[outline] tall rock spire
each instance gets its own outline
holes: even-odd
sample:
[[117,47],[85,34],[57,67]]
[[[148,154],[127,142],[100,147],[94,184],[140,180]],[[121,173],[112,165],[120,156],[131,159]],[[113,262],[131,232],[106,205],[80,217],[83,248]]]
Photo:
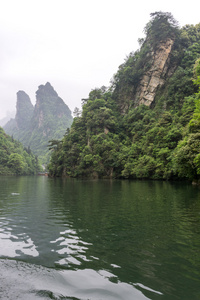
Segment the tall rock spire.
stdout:
[[29,125],[31,121],[32,115],[33,117],[33,112],[34,108],[32,104],[29,96],[23,91],[18,91],[17,94],[16,113],[15,119],[17,128],[20,129],[27,128]]
[[55,139],[61,139],[64,135],[67,129],[71,126],[73,119],[71,112],[69,108],[65,103],[58,95],[54,89],[48,81],[45,85],[40,85],[36,93],[36,103],[34,108],[32,104],[28,95],[23,91],[18,91],[17,96],[17,105],[16,103],[17,110],[15,119],[10,120],[4,127],[5,131],[9,134],[23,143],[25,147],[30,147],[33,153],[39,156],[43,156],[47,155],[48,151],[48,141]]

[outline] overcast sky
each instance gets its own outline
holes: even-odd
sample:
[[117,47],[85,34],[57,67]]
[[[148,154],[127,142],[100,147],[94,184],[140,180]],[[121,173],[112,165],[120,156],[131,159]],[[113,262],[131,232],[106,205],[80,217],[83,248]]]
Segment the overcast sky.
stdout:
[[129,53],[138,49],[138,38],[143,37],[143,30],[146,24],[150,19],[150,13],[157,11],[170,12],[179,23],[181,27],[187,24],[196,24],[200,22],[199,5],[199,0],[181,1],[171,0],[165,1],[145,0],[141,1],[127,0],[0,0],[1,7],[0,12],[0,38],[1,42],[0,51],[0,119],[6,115],[6,111],[11,111],[15,109],[17,91],[24,90],[30,97],[33,104],[35,104],[35,94],[39,85],[45,84],[48,80],[73,113],[75,106],[81,108],[81,99],[87,97],[92,88],[104,86],[109,86],[112,77]]

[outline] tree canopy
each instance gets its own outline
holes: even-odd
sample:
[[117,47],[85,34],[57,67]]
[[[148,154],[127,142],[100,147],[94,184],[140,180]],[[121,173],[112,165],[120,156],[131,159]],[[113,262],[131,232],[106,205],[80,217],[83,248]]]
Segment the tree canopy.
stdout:
[[[70,129],[59,144],[51,150],[52,154],[49,170],[51,176],[128,178],[173,179],[181,179],[198,180],[200,176],[200,41],[200,24],[195,25],[188,25],[180,29],[177,22],[170,13],[155,12],[151,15],[151,19],[145,28],[146,37],[142,44],[140,49],[135,52],[131,52],[114,76],[110,87],[106,88],[95,89],[90,92],[88,99],[84,99],[81,114],[77,114]],[[169,68],[170,72],[166,76],[164,84],[157,90],[155,99],[150,107],[143,104],[138,106],[133,100],[136,91],[141,84],[141,78],[148,73],[151,67],[150,57],[153,49],[168,39],[173,39],[174,43],[170,53]]]
[[0,175],[9,175],[13,174],[18,175],[31,175],[38,173],[41,169],[41,167],[37,158],[35,155],[33,155],[30,149],[25,147],[19,142],[15,140],[11,137],[6,134],[5,134],[4,130],[0,127]]

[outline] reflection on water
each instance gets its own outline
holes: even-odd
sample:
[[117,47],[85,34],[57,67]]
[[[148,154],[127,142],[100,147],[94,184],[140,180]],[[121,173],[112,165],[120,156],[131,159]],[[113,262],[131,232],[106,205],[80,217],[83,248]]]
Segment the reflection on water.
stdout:
[[54,241],[51,241],[51,243],[56,244],[56,248],[57,250],[52,249],[52,251],[54,251],[58,253],[60,257],[62,257],[59,261],[55,262],[56,264],[61,265],[66,265],[66,266],[70,263],[71,265],[71,263],[75,265],[80,265],[81,263],[79,259],[87,261],[89,261],[84,254],[88,248],[87,246],[92,244],[83,241],[79,239],[75,230],[69,230],[69,229],[60,233],[60,237]]
[[1,278],[0,285],[0,291],[2,291],[1,295],[2,299],[19,299],[23,300],[32,299],[44,299],[48,298],[53,299],[95,299],[122,300],[126,299],[129,300],[136,299],[141,300],[150,299],[146,297],[139,291],[130,284],[119,282],[116,284],[109,280],[113,275],[105,271],[99,271],[99,272],[89,269],[79,270],[75,271],[69,270],[64,270],[60,271],[26,263],[13,261],[1,260],[0,263],[1,272],[5,275]]
[[34,257],[39,256],[39,254],[32,240],[27,234],[22,232],[17,235],[12,234],[12,226],[16,228],[16,225],[11,225],[12,222],[13,221],[5,218],[1,218],[0,225],[0,238],[1,244],[0,255],[3,256],[7,257],[11,257],[13,258],[21,255],[22,254],[29,255]]
[[194,299],[200,299],[200,212],[199,189],[186,184],[177,183],[138,181],[91,181],[51,179],[44,177],[0,177],[0,298],[5,299],[112,299]]

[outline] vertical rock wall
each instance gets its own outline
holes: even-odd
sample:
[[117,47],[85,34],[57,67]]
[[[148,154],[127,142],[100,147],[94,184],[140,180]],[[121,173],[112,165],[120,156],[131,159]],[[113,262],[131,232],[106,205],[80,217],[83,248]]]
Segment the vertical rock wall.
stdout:
[[172,47],[174,43],[173,39],[168,39],[167,41],[160,44],[156,51],[151,53],[152,59],[151,67],[150,68],[142,78],[138,87],[135,94],[134,101],[134,106],[137,106],[143,104],[150,106],[153,101],[154,101],[157,89],[165,83],[165,79],[167,74],[169,70],[169,56],[171,52]]

